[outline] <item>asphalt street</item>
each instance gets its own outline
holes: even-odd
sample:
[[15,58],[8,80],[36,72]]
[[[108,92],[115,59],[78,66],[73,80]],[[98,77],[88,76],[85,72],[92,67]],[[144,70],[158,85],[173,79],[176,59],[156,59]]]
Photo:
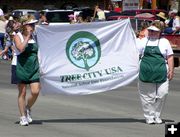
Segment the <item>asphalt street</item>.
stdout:
[[[19,118],[19,113],[17,103],[17,97],[18,93],[16,85],[10,85],[10,68],[11,66],[9,61],[4,61],[0,60],[0,137],[165,137],[165,124],[155,125],[146,125],[144,119],[140,101],[137,89],[137,81],[135,81],[129,85],[115,90],[91,95],[78,96],[62,95],[42,95],[41,93],[38,99],[32,110],[32,114],[34,121],[32,124],[26,127],[21,126],[18,124]],[[175,68],[175,75],[174,79],[170,83],[170,90],[165,107],[162,114],[163,121],[166,123],[176,122],[180,122],[180,68]]]

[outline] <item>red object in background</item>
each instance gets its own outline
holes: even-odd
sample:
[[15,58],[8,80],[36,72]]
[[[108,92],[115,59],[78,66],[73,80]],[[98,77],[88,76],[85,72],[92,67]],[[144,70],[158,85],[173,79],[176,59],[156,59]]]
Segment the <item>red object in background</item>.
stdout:
[[119,8],[114,8],[114,11],[117,12],[121,12],[122,10],[122,8],[118,7]]
[[180,52],[180,35],[178,34],[162,34],[162,37],[164,37],[170,41],[172,48],[175,48],[179,50]]

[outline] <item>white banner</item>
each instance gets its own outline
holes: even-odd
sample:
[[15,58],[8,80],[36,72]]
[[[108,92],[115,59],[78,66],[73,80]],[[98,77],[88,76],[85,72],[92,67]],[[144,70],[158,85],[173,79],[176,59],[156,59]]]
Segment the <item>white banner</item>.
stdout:
[[41,88],[42,93],[55,93],[78,94],[91,94],[105,91],[109,91],[128,84],[133,81],[137,77],[138,73],[138,53],[135,44],[135,36],[130,23],[129,19],[125,20],[119,21],[100,22],[80,24],[72,24],[52,26],[37,26],[37,38],[39,46],[40,65],[41,73]]

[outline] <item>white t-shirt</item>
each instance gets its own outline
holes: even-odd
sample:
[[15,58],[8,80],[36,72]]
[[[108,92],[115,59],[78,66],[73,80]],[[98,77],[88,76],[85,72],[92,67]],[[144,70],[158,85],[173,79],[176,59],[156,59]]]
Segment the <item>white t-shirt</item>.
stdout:
[[0,33],[5,33],[6,22],[1,20],[0,21]]
[[98,11],[97,13],[99,21],[100,20],[105,20],[105,15],[104,11]]
[[[17,57],[20,53],[20,51],[16,48],[15,44],[13,44],[14,48],[14,53],[12,61],[11,65],[12,64],[13,65],[17,65]],[[19,32],[15,34],[17,35],[21,38],[20,39],[22,43],[24,41],[23,34],[22,36],[21,32]],[[36,40],[32,39],[27,42],[29,43],[35,43],[35,41]]]
[[176,27],[180,27],[180,21],[179,17],[175,17],[177,18],[173,19],[173,28],[171,29],[176,30]]
[[[16,47],[14,41],[13,43],[13,49],[14,49],[12,62],[11,65],[17,65],[17,55],[21,54],[20,53],[20,52]],[[21,33],[19,32],[17,33],[13,32],[13,35],[18,35],[20,37],[21,41],[22,43],[23,41],[23,37]]]
[[162,38],[154,40],[148,40],[148,38],[146,37],[142,39],[137,39],[136,44],[139,51],[139,54],[143,56],[144,52],[146,46],[159,46],[160,51],[162,55],[163,55],[165,60],[167,61],[167,58],[168,56],[173,54],[173,51],[169,41],[165,38]]

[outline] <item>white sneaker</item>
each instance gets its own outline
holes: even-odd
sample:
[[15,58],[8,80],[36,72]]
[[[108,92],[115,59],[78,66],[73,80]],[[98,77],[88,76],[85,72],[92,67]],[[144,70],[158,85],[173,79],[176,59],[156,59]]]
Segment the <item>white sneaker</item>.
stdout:
[[21,116],[23,117],[20,117],[20,123],[18,123],[22,126],[28,126],[29,124],[26,117],[25,116]]
[[26,116],[28,123],[32,123],[33,119],[32,121],[31,113],[31,110],[27,108],[26,109]]
[[155,124],[155,123],[154,119],[150,118],[148,118],[147,120],[146,118],[146,123],[149,124]]
[[161,119],[162,118],[156,117],[155,119],[155,123],[158,124],[162,124],[163,123]]

